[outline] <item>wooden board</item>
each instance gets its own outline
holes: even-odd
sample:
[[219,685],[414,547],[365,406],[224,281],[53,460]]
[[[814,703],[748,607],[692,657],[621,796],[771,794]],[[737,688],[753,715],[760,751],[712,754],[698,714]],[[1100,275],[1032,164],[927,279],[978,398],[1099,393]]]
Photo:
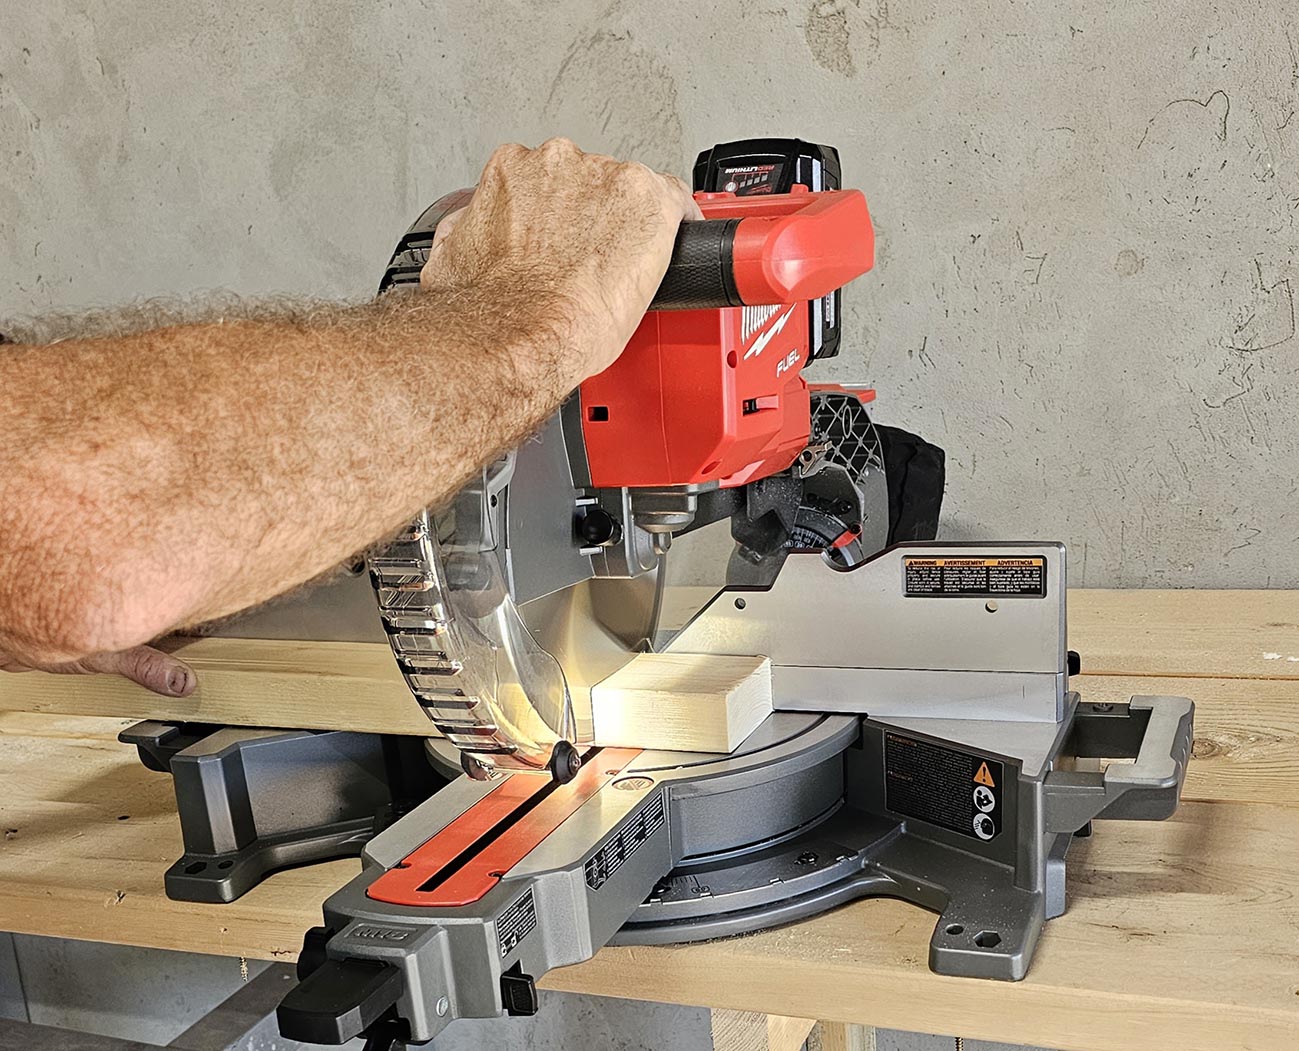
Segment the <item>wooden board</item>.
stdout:
[[165,698],[115,676],[70,676],[36,672],[0,675],[0,710],[181,720],[241,726],[332,729],[429,735],[432,727],[408,691],[387,644],[206,638],[172,641],[171,649],[195,668],[199,685],[189,698]]
[[590,690],[591,718],[596,745],[676,751],[730,753],[772,713],[772,682],[770,661],[765,657],[643,653]]
[[1299,679],[1299,591],[1143,591],[1139,590],[1071,590],[1068,605],[1069,646],[1081,653],[1084,673],[1101,674]]
[[[428,734],[429,724],[410,697],[386,646],[381,643],[330,643],[208,638],[175,641],[176,652],[194,665],[199,674],[199,690],[187,699],[163,698],[121,680],[106,676],[0,675],[0,710],[187,720],[230,724]],[[1070,592],[1069,641],[1082,654],[1087,692],[1111,689],[1095,681],[1100,676],[1122,676],[1299,681],[1299,592],[1223,592],[1086,590]],[[707,588],[676,588],[665,598],[665,623],[677,623],[692,614],[714,591]],[[1196,688],[1185,686],[1170,692],[1194,695]]]

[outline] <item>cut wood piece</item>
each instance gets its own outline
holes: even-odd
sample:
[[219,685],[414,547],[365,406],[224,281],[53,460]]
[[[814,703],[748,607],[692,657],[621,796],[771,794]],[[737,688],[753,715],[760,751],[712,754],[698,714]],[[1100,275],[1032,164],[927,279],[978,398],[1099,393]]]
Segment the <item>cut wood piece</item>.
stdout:
[[730,753],[772,712],[771,662],[766,657],[683,654],[640,654],[619,671],[590,688],[594,742],[599,745],[696,752]]

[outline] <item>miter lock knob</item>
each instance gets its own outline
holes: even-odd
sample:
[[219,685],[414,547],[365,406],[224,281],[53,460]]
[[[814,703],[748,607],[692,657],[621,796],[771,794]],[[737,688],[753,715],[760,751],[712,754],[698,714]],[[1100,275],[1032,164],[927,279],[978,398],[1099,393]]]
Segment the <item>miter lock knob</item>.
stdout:
[[605,510],[597,506],[589,508],[578,522],[578,532],[585,546],[602,547],[614,546],[622,540],[622,528],[618,520]]

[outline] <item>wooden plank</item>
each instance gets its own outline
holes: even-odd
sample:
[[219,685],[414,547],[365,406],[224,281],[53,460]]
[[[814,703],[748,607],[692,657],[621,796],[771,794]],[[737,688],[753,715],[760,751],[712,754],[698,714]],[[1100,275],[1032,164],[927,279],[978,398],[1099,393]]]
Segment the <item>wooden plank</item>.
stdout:
[[1093,674],[1230,677],[1299,679],[1299,591],[1070,590],[1068,603],[1069,645],[1081,654],[1084,671]]
[[188,698],[164,698],[115,676],[69,676],[36,672],[0,675],[0,710],[181,720],[244,726],[333,729],[430,735],[431,726],[406,687],[387,645],[380,643],[350,643],[214,638],[172,640],[171,648],[197,671],[198,687]]
[[815,1024],[813,1020],[751,1012],[716,1009],[711,1012],[711,1030],[713,1051],[800,1051]]
[[[276,718],[285,726],[429,734],[430,725],[405,691],[404,683],[387,681],[391,659],[382,645],[360,652],[350,669],[339,670],[345,658],[332,644],[274,644],[256,643],[251,649],[271,648],[272,654],[226,666],[222,654],[211,655],[209,645],[223,640],[204,640],[196,645],[195,664],[203,666],[197,696],[179,700],[158,697],[128,683],[103,677],[0,675],[0,709],[170,719],[262,726]],[[1299,802],[1299,683],[1289,680],[1177,679],[1084,675],[1074,682],[1087,700],[1123,702],[1135,693],[1187,695],[1197,702],[1195,759],[1187,776],[1186,798],[1273,802]],[[334,669],[322,679],[311,668],[329,667],[332,654]],[[369,661],[370,673],[359,671]]]
[[[551,973],[545,987],[781,1015],[1010,1041],[1075,1051],[1128,1051],[1136,1047],[1185,1051],[1299,1047],[1299,879],[1292,845],[1299,840],[1299,806],[1190,802],[1168,823],[1106,822],[1071,854],[1070,913],[1048,925],[1029,978],[1021,983],[978,982],[929,974],[926,955],[935,917],[898,901],[857,902],[804,922],[750,936],[690,946],[609,948],[589,963]],[[319,922],[319,903],[359,870],[353,859],[279,873],[230,906],[205,906],[168,901],[162,893],[161,872],[182,851],[169,780],[138,765],[133,750],[114,743],[123,720],[0,714],[0,930],[291,961],[305,929]]]
[[590,688],[591,714],[595,743],[603,746],[630,747],[676,751],[730,753],[772,712],[772,681],[770,660],[764,657],[642,653],[612,675]]
[[[197,694],[181,700],[160,697],[109,676],[0,675],[0,710],[198,720],[239,725],[264,725],[427,734],[430,726],[411,700],[386,647],[380,643],[331,643],[207,638],[175,641],[176,650],[200,672]],[[1070,644],[1081,652],[1088,677],[1146,675],[1175,678],[1299,680],[1299,592],[1092,591],[1070,592]],[[713,592],[706,588],[678,588],[669,592],[667,622],[683,619]],[[583,683],[576,683],[580,723],[585,719]],[[1170,691],[1196,697],[1196,687],[1182,686]]]

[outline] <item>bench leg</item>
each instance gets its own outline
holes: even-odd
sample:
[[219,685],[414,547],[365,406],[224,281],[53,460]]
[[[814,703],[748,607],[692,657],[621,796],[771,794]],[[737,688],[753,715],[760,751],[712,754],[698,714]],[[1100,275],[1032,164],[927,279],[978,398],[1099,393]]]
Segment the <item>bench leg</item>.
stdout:
[[812,1020],[760,1013],[718,1009],[712,1011],[711,1031],[714,1051],[800,1051],[816,1023]]
[[810,1051],[876,1051],[876,1043],[875,1028],[852,1024],[829,1022],[819,1022],[813,1031],[808,1043]]

